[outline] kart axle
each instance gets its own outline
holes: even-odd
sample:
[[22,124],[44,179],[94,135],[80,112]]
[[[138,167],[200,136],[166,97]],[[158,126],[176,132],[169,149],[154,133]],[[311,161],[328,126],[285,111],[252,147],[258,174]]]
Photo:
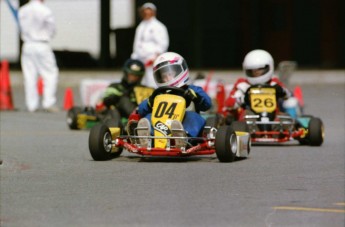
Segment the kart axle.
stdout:
[[210,155],[215,153],[215,149],[209,149],[208,143],[206,142],[205,142],[194,147],[192,147],[184,151],[183,149],[179,148],[170,148],[170,150],[166,150],[165,148],[151,148],[141,147],[139,148],[127,142],[122,139],[117,139],[114,145],[112,146],[122,146],[127,150],[132,153],[133,153],[150,156],[179,156],[200,155]]

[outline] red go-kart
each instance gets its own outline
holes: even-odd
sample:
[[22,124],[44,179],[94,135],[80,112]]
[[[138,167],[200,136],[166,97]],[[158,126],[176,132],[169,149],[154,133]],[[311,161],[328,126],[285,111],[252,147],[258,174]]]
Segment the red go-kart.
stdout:
[[[281,112],[280,104],[277,98],[277,87],[266,85],[256,85],[250,87],[247,91],[245,97],[245,106],[241,109],[237,111],[235,119],[230,124],[234,130],[249,132],[253,143],[281,143],[295,140],[304,145],[321,146],[324,140],[324,127],[321,119],[310,115],[301,115],[294,118],[289,115],[289,114]],[[225,117],[229,118],[229,115]]]
[[215,118],[208,118],[202,133],[199,137],[188,137],[183,129],[178,129],[171,127],[173,121],[182,121],[185,113],[188,100],[184,96],[184,89],[173,87],[161,87],[153,92],[154,99],[154,103],[151,120],[151,124],[153,128],[153,135],[149,134],[144,136],[139,132],[142,130],[148,131],[148,127],[143,127],[137,124],[141,116],[134,112],[130,117],[126,126],[126,132],[122,132],[120,128],[114,127],[109,127],[104,124],[95,125],[91,130],[89,136],[89,150],[93,159],[98,161],[105,160],[109,160],[118,157],[125,150],[131,153],[143,156],[156,156],[165,157],[170,156],[183,157],[197,155],[205,155],[216,154],[220,162],[232,162],[238,157],[246,157],[249,155],[251,144],[248,132],[235,131],[231,126],[225,125],[218,127]]

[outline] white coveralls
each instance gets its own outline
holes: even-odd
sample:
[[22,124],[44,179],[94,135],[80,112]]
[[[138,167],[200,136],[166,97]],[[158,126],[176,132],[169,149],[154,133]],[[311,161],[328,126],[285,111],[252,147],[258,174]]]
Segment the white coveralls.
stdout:
[[27,108],[31,112],[36,111],[39,107],[39,96],[37,86],[38,75],[42,76],[44,86],[43,93],[42,107],[47,110],[56,104],[56,94],[58,79],[58,68],[56,62],[55,56],[49,44],[50,41],[55,34],[55,21],[51,10],[44,5],[40,0],[32,0],[20,8],[18,14],[21,36],[23,42],[21,58],[21,64],[24,77],[24,82]]
[[132,59],[137,59],[141,61],[145,64],[146,70],[145,75],[142,81],[142,84],[151,87],[157,87],[155,82],[153,78],[153,70],[152,65],[157,56],[167,51],[169,44],[169,37],[168,32],[166,26],[154,17],[150,19],[141,21],[141,22],[136,29],[132,55],[131,56]]

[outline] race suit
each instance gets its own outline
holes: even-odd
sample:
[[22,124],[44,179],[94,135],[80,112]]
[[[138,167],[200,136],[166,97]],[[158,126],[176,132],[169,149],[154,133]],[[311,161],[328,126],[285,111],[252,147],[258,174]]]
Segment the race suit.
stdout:
[[103,98],[103,102],[106,107],[110,108],[111,106],[115,106],[118,110],[121,116],[121,117],[128,118],[129,116],[137,106],[137,102],[136,97],[134,92],[134,88],[138,86],[145,87],[145,86],[134,84],[132,85],[127,83],[126,80],[123,80],[119,83],[113,83],[108,86],[105,91]]
[[[242,113],[241,109],[245,104],[245,94],[247,90],[251,85],[247,79],[243,78],[239,78],[235,83],[228,97],[225,102],[225,106],[229,109],[231,109],[231,113],[238,121],[238,119]],[[278,95],[278,99],[280,105],[280,109],[284,112],[289,113],[292,117],[296,117],[297,113],[297,103],[296,99],[292,95],[292,94],[277,77],[274,77],[268,81],[265,85],[278,86],[280,90]]]
[[57,101],[56,94],[58,82],[58,76],[59,72],[54,54],[49,43],[55,34],[55,21],[52,12],[45,4],[38,0],[32,0],[21,7],[20,8],[18,14],[21,38],[23,42],[21,57],[21,65],[24,77],[25,97],[27,107],[30,112],[34,112],[39,108],[40,102],[37,86],[38,77],[41,76],[43,80],[44,87],[42,105],[44,109],[48,109],[54,106]]

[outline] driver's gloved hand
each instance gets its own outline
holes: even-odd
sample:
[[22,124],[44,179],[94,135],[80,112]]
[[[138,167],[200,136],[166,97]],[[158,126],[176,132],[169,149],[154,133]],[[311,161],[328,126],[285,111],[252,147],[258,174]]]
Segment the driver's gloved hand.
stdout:
[[194,90],[193,90],[189,88],[189,89],[186,90],[184,96],[188,99],[192,101],[196,100],[198,97]]

